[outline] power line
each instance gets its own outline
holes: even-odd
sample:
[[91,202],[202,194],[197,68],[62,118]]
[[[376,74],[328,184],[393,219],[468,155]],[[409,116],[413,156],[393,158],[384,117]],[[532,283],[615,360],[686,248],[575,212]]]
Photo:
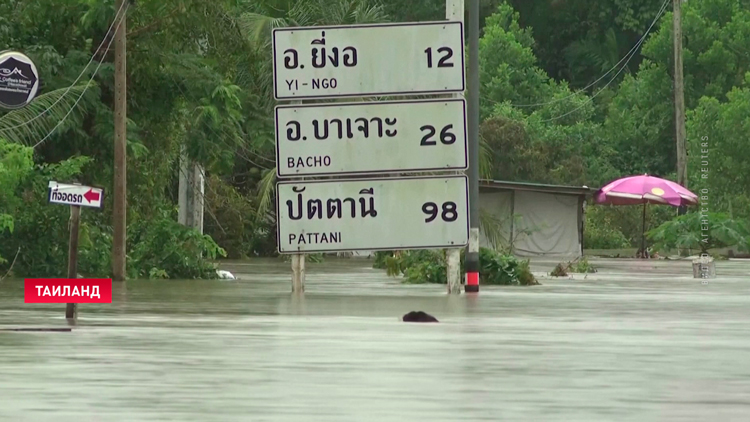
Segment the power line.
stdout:
[[[614,66],[603,75],[593,82],[578,91],[571,94],[565,97],[545,102],[529,104],[510,104],[514,107],[532,107],[552,104],[569,99],[575,96],[593,86],[603,79],[618,67],[622,61],[630,56],[630,57],[623,66],[626,66],[632,58],[639,47],[645,40],[656,23],[664,13],[670,0],[665,0],[655,18],[644,34],[625,56],[618,61]],[[619,71],[615,78],[619,75]]]
[[[50,132],[43,138],[31,148],[35,148],[41,144],[50,137],[75,109],[85,94],[94,78],[97,74],[100,68],[104,61],[100,61],[91,77],[88,81],[83,91],[79,96],[71,108],[66,114]],[[127,14],[128,5],[126,6],[124,12],[120,17],[116,27],[115,31],[116,33],[120,26]],[[114,37],[111,37],[109,42],[107,46],[108,51],[114,40]]]
[[[102,41],[97,48],[96,52],[93,55],[82,71],[74,81],[56,101],[51,104],[48,108],[41,112],[36,116],[25,122],[17,125],[4,128],[0,128],[0,132],[5,132],[25,126],[40,118],[48,112],[63,99],[78,82],[82,77],[93,61],[97,54],[100,50],[109,37],[111,45],[111,38],[110,34],[115,24],[118,20],[121,11],[123,11],[123,7],[128,8],[124,2],[123,4],[117,12]],[[109,44],[107,49],[109,49]]]
[[[541,120],[542,123],[547,122],[553,121],[567,116],[583,108],[590,102],[605,90],[620,74],[626,68],[628,63],[635,55],[635,49],[641,45],[645,40],[645,35],[631,51],[630,56],[620,69],[615,75],[607,84],[594,94],[586,99],[581,106],[577,107],[570,111],[561,115],[548,119]],[[664,4],[658,15],[654,22],[664,14],[666,8],[667,0]]]

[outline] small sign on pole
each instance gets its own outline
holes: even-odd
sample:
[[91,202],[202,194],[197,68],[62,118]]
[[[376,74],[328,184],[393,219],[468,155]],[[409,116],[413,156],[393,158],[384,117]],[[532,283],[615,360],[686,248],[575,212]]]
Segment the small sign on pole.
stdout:
[[0,107],[7,109],[16,109],[24,107],[32,101],[36,95],[39,87],[39,74],[34,64],[30,58],[20,52],[10,51],[0,52]]
[[104,189],[100,188],[73,184],[65,184],[54,181],[50,181],[48,185],[49,192],[48,199],[50,203],[97,208],[101,208],[103,203]]
[[[65,184],[54,181],[50,181],[48,185],[48,199],[49,203],[68,205],[70,206],[70,226],[68,265],[68,278],[73,279],[77,278],[77,263],[80,217],[80,207],[101,208],[103,203],[103,189],[77,184]],[[66,318],[73,320],[77,317],[77,303],[67,303],[66,308]]]

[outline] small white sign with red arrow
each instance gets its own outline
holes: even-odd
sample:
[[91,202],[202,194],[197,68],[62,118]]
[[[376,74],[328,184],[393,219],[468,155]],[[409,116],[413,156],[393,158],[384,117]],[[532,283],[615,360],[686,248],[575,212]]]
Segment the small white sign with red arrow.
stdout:
[[48,199],[50,203],[98,208],[102,208],[104,189],[93,187],[75,184],[69,184],[59,183],[55,181],[50,181],[48,185],[49,191]]

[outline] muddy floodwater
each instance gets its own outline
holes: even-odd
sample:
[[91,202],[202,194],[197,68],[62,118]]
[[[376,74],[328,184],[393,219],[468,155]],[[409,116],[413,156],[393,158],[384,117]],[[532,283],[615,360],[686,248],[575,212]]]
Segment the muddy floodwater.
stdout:
[[[739,262],[717,263],[718,278],[706,284],[692,278],[689,263],[671,263],[662,267],[649,263],[603,263],[600,273],[572,279],[541,279],[542,287],[483,288],[478,296],[447,297],[442,286],[405,286],[363,260],[329,260],[321,264],[309,264],[305,297],[291,296],[288,265],[272,259],[226,265],[241,278],[235,281],[132,281],[114,286],[113,304],[80,305],[78,325],[70,332],[0,332],[0,421],[16,422],[185,421],[403,422],[514,421],[550,422],[655,421],[750,422],[750,264]],[[24,305],[22,280],[0,281],[0,327],[66,327],[63,305]],[[438,317],[440,324],[407,324],[399,321],[401,314],[420,309]],[[553,269],[546,262],[537,269]]]

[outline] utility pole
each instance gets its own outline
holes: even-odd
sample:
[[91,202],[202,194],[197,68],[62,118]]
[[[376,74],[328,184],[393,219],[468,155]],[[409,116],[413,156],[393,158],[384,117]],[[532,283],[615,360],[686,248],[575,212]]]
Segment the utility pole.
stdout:
[[479,0],[469,0],[469,56],[468,85],[469,89],[467,109],[468,115],[469,159],[469,197],[470,219],[470,232],[468,248],[465,262],[466,278],[465,293],[475,293],[479,291],[479,164],[479,82],[478,55],[479,33]]
[[126,208],[127,204],[126,161],[126,132],[127,110],[126,62],[127,4],[123,8],[124,3],[131,0],[117,0],[116,10],[123,9],[123,14],[114,38],[115,50],[115,88],[114,111],[114,161],[113,224],[114,228],[112,265],[113,281],[125,281],[126,271]]
[[[460,249],[446,249],[447,273],[447,292],[450,294],[460,294],[461,290],[460,275]],[[464,17],[465,7],[464,0],[446,0],[446,19],[449,21],[464,21]],[[452,94],[451,98],[461,98],[462,94]]]
[[178,222],[183,225],[196,229],[203,235],[204,200],[205,190],[205,173],[202,166],[196,162],[190,160],[184,147],[181,150],[179,167]]
[[[673,0],[673,25],[674,59],[674,96],[676,135],[677,169],[677,183],[686,188],[688,187],[687,172],[686,129],[684,94],[682,33],[681,16],[681,4],[682,0]],[[679,214],[683,215],[686,211],[685,207],[680,207]]]

